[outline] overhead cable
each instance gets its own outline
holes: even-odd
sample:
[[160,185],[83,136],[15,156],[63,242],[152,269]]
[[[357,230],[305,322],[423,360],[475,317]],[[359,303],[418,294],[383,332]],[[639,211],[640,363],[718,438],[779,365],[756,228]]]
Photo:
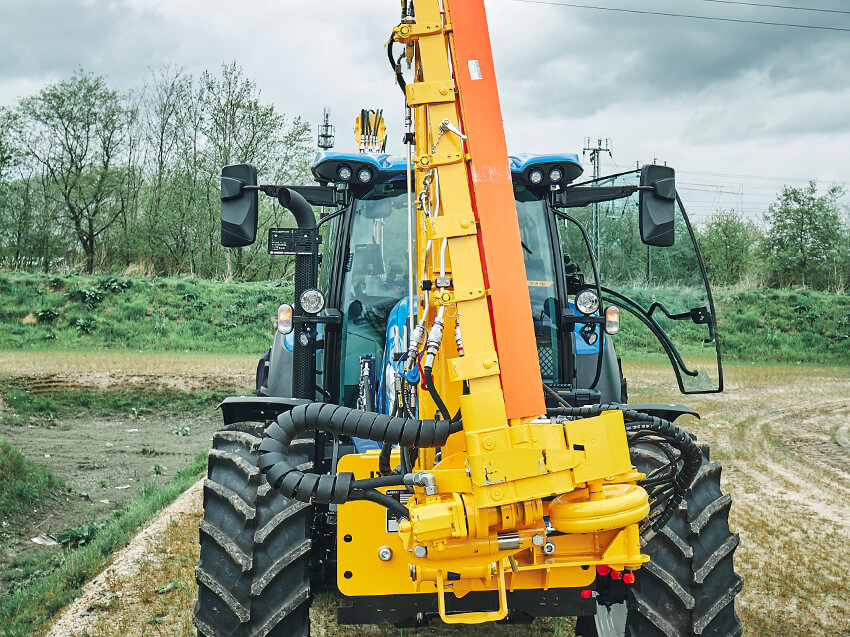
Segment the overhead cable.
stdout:
[[512,0],[516,2],[530,4],[559,6],[613,12],[683,18],[744,24],[818,30],[845,32],[850,32],[850,28],[777,22],[741,19],[710,16],[704,16],[654,11],[607,7],[549,0]]

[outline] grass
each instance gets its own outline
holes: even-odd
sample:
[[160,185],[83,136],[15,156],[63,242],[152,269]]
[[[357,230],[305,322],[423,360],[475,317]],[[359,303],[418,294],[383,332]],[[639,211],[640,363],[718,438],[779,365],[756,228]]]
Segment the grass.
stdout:
[[278,305],[292,299],[292,282],[220,282],[197,279],[88,276],[61,276],[15,273],[0,273],[0,323],[5,327],[0,333],[0,349],[54,350],[129,349],[225,353],[253,353],[264,351],[268,346]]
[[[126,350],[258,354],[268,348],[277,306],[292,299],[292,282],[221,282],[197,279],[88,276],[59,276],[0,272],[0,350],[24,349],[37,351]],[[757,289],[715,289],[719,333],[724,358],[781,362],[836,362],[850,359],[850,296],[803,289]],[[626,356],[664,356],[653,336],[632,316],[623,311],[621,331],[617,338],[618,349]],[[701,305],[697,291],[623,287],[621,291],[647,306],[654,300],[662,301],[674,312]],[[704,326],[659,317],[659,321],[684,353],[706,353]]]
[[15,590],[0,601],[0,637],[24,637],[41,631],[49,619],[60,609],[78,596],[84,583],[103,569],[114,552],[124,545],[142,525],[196,481],[206,468],[207,453],[200,453],[191,465],[179,471],[167,484],[160,486],[150,483],[143,487],[140,497],[112,516],[91,542],[77,549],[64,551],[58,558],[47,557],[56,561],[55,567],[47,571],[45,563],[35,560],[25,565],[29,570],[44,573],[33,578],[29,584]]
[[[186,532],[187,527],[196,531],[201,515],[199,511],[188,516],[170,520],[163,535],[157,539],[155,548],[140,565],[138,573],[109,579],[106,590],[92,603],[90,610],[100,615],[100,620],[86,632],[91,637],[132,637],[163,634],[188,637],[196,634],[192,622],[196,586],[194,568],[199,558],[199,546],[196,534]],[[132,597],[121,593],[126,589],[134,590]]]
[[31,462],[16,450],[4,439],[0,438],[0,516],[6,524],[14,524],[17,519],[47,498],[66,488],[63,480],[53,475],[50,471]]
[[[846,363],[850,358],[850,293],[837,294],[801,289],[759,289],[741,290],[715,290],[714,297],[721,351],[724,360],[785,362]],[[634,316],[624,311],[621,315],[621,329],[615,340],[618,353],[624,358],[662,358],[664,354],[655,338]],[[704,326],[696,325],[689,321],[670,321],[656,312],[654,316],[684,355],[712,354],[714,345],[702,343],[707,333]],[[663,301],[672,312],[679,312],[702,304],[697,295],[686,290],[659,290],[634,288],[622,290],[624,294],[637,300],[647,307],[655,300]]]
[[5,414],[5,422],[27,421],[31,418],[42,418],[55,419],[77,415],[84,409],[90,416],[102,416],[133,413],[136,417],[143,413],[158,412],[179,413],[183,412],[200,413],[213,407],[228,394],[221,391],[190,392],[169,388],[108,388],[103,390],[85,389],[60,390],[37,393],[14,386],[17,380],[13,379],[6,384],[7,390],[0,393],[11,414]]

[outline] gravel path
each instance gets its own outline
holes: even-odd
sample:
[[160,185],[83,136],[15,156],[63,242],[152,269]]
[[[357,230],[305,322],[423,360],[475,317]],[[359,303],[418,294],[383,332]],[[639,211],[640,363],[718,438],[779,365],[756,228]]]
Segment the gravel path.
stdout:
[[156,538],[161,537],[172,518],[182,518],[202,508],[203,480],[200,480],[182,494],[169,506],[156,516],[150,524],[130,541],[128,545],[115,554],[112,563],[90,582],[85,585],[82,595],[61,613],[47,634],[47,637],[71,637],[84,634],[93,627],[99,615],[89,609],[105,604],[115,594],[109,584],[117,578],[136,575],[139,571],[140,564],[148,555],[150,548],[156,545]]

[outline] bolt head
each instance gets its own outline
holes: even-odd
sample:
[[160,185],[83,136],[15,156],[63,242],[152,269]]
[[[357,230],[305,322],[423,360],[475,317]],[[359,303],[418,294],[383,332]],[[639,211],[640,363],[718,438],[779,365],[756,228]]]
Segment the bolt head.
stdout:
[[551,542],[547,542],[543,545],[542,552],[547,555],[552,555],[555,551],[555,544],[550,541]]
[[541,534],[535,534],[532,538],[532,543],[536,546],[540,546],[544,545],[545,541],[545,536]]
[[381,561],[388,561],[392,559],[392,551],[390,547],[386,546],[381,546],[378,551],[378,556]]
[[416,545],[413,550],[414,555],[418,558],[423,558],[427,555],[427,550],[425,546],[420,545]]

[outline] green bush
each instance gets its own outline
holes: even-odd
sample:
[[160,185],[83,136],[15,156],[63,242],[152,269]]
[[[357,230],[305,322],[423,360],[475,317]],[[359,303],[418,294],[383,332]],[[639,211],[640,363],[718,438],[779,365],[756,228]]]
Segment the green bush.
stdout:
[[143,320],[147,314],[147,308],[146,304],[139,302],[124,302],[118,309],[122,318],[129,321]]
[[756,330],[759,325],[760,318],[757,314],[750,312],[738,315],[732,317],[732,326],[734,330],[746,332]]

